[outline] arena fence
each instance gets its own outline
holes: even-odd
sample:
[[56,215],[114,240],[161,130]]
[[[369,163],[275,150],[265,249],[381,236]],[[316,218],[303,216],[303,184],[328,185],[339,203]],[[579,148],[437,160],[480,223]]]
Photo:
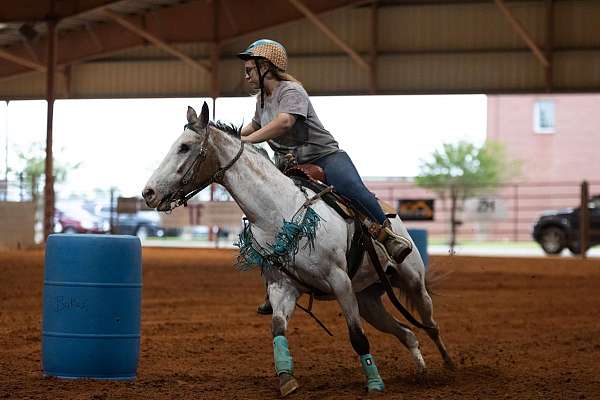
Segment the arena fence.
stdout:
[[[582,182],[529,182],[507,183],[492,191],[487,191],[476,197],[467,199],[458,211],[458,219],[461,223],[457,231],[459,240],[487,240],[530,241],[534,224],[545,211],[579,207],[582,202]],[[428,199],[434,202],[434,216],[432,221],[405,221],[409,227],[427,229],[431,237],[443,239],[448,237],[450,233],[450,200],[439,197],[435,192],[418,187],[411,179],[388,179],[384,180],[366,179],[365,183],[379,198],[397,207],[401,200]],[[588,191],[587,198],[600,194],[600,181],[587,182]]]
[[[563,182],[519,182],[507,183],[494,190],[483,191],[478,197],[466,199],[458,211],[457,218],[460,222],[457,231],[457,242],[466,241],[531,241],[533,225],[545,211],[579,207],[583,199],[600,195],[600,181],[589,181],[584,189],[582,182],[572,181]],[[401,201],[412,200],[428,200],[433,202],[433,215],[431,220],[415,221],[404,221],[409,228],[427,229],[430,239],[448,241],[451,232],[450,215],[450,200],[439,197],[435,192],[416,186],[412,178],[390,178],[374,179],[366,178],[365,182],[369,189],[375,193],[378,198],[397,208]],[[191,226],[204,225],[209,227],[211,233],[215,227],[235,231],[239,226],[239,219],[241,212],[226,193],[222,193],[217,202],[209,201],[190,202],[190,207],[179,210],[171,215],[163,217],[163,223],[169,226]],[[17,201],[30,200],[23,189],[23,181],[0,185],[0,201],[10,197]],[[590,228],[588,224],[580,224],[582,241],[589,241],[590,235],[599,233]],[[589,219],[586,206],[582,218]]]

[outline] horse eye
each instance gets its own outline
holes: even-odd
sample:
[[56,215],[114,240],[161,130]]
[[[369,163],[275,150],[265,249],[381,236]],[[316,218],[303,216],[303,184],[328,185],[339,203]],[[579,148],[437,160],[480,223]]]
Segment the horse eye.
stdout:
[[189,146],[186,144],[182,144],[179,146],[178,153],[181,154],[185,153],[189,151]]

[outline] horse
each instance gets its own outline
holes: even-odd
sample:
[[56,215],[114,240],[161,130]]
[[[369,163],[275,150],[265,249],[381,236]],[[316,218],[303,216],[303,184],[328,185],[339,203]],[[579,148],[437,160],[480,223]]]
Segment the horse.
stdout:
[[[142,195],[149,207],[162,211],[168,211],[182,204],[211,183],[217,182],[225,187],[244,213],[248,222],[254,248],[270,250],[281,235],[282,221],[289,220],[301,210],[308,214],[307,204],[317,218],[312,234],[300,238],[286,268],[263,267],[262,272],[273,309],[271,328],[273,337],[275,367],[282,397],[297,390],[299,385],[293,374],[293,362],[285,334],[298,299],[302,294],[317,290],[337,300],[347,323],[350,342],[359,359],[367,379],[366,389],[370,392],[384,391],[384,385],[370,351],[369,342],[362,327],[362,318],[378,330],[395,336],[408,349],[415,363],[418,376],[425,375],[426,366],[417,337],[410,328],[393,317],[385,308],[381,299],[384,289],[368,257],[363,257],[362,263],[352,279],[348,276],[346,253],[356,228],[317,196],[307,200],[316,193],[298,187],[272,163],[264,149],[241,142],[240,131],[232,126],[209,121],[209,110],[205,101],[200,115],[190,106],[187,111],[187,124],[143,189]],[[447,368],[454,369],[454,364],[441,338],[438,326],[432,315],[432,301],[425,284],[425,267],[413,241],[413,252],[399,265],[393,264],[382,252],[378,256],[393,287],[400,290],[420,316],[428,335],[437,347]],[[400,218],[396,217],[392,222],[393,231],[406,237],[410,237]]]

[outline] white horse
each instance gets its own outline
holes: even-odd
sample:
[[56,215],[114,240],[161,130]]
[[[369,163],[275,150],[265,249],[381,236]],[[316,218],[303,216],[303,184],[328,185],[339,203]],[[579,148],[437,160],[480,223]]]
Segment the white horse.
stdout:
[[[369,348],[369,343],[362,327],[361,317],[378,330],[394,335],[407,347],[414,360],[418,374],[425,374],[426,367],[416,335],[405,325],[396,320],[383,306],[381,298],[384,291],[375,271],[366,255],[353,280],[347,274],[346,252],[354,231],[354,225],[345,220],[319,198],[311,207],[322,219],[316,230],[315,247],[303,246],[307,239],[302,239],[299,251],[287,267],[288,275],[278,268],[264,268],[263,273],[273,311],[272,322],[275,368],[279,378],[280,392],[285,396],[300,387],[293,376],[293,364],[285,336],[288,323],[293,313],[297,299],[312,288],[330,295],[338,301],[347,322],[351,344],[358,355],[367,378],[367,390],[383,392],[384,386]],[[251,225],[255,244],[267,249],[275,240],[285,218],[288,222],[307,200],[306,195],[263,154],[253,145],[243,145],[236,131],[224,132],[223,126],[209,122],[208,107],[205,102],[200,116],[189,106],[187,113],[188,123],[144,188],[143,196],[149,206],[160,211],[167,211],[183,203],[200,190],[215,181],[223,185],[242,209]],[[424,325],[433,327],[425,331],[436,345],[447,367],[453,369],[453,363],[444,345],[432,315],[432,302],[425,286],[424,265],[415,245],[413,251],[401,265],[391,264],[382,254],[380,259],[393,286],[400,289],[418,312]],[[391,221],[395,232],[409,238],[408,232],[398,217]]]

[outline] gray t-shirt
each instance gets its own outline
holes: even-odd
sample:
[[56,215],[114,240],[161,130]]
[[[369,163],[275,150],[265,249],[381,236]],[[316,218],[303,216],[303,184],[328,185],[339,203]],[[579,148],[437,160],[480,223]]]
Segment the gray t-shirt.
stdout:
[[322,157],[339,151],[338,144],[329,131],[325,129],[317,116],[306,91],[300,84],[290,81],[282,81],[271,95],[264,98],[264,109],[260,108],[260,94],[257,98],[256,110],[253,122],[260,127],[267,125],[281,112],[292,114],[297,117],[295,124],[286,134],[268,141],[269,146],[275,151],[276,165],[280,166],[282,157],[289,153],[293,154],[298,164],[310,163]]

